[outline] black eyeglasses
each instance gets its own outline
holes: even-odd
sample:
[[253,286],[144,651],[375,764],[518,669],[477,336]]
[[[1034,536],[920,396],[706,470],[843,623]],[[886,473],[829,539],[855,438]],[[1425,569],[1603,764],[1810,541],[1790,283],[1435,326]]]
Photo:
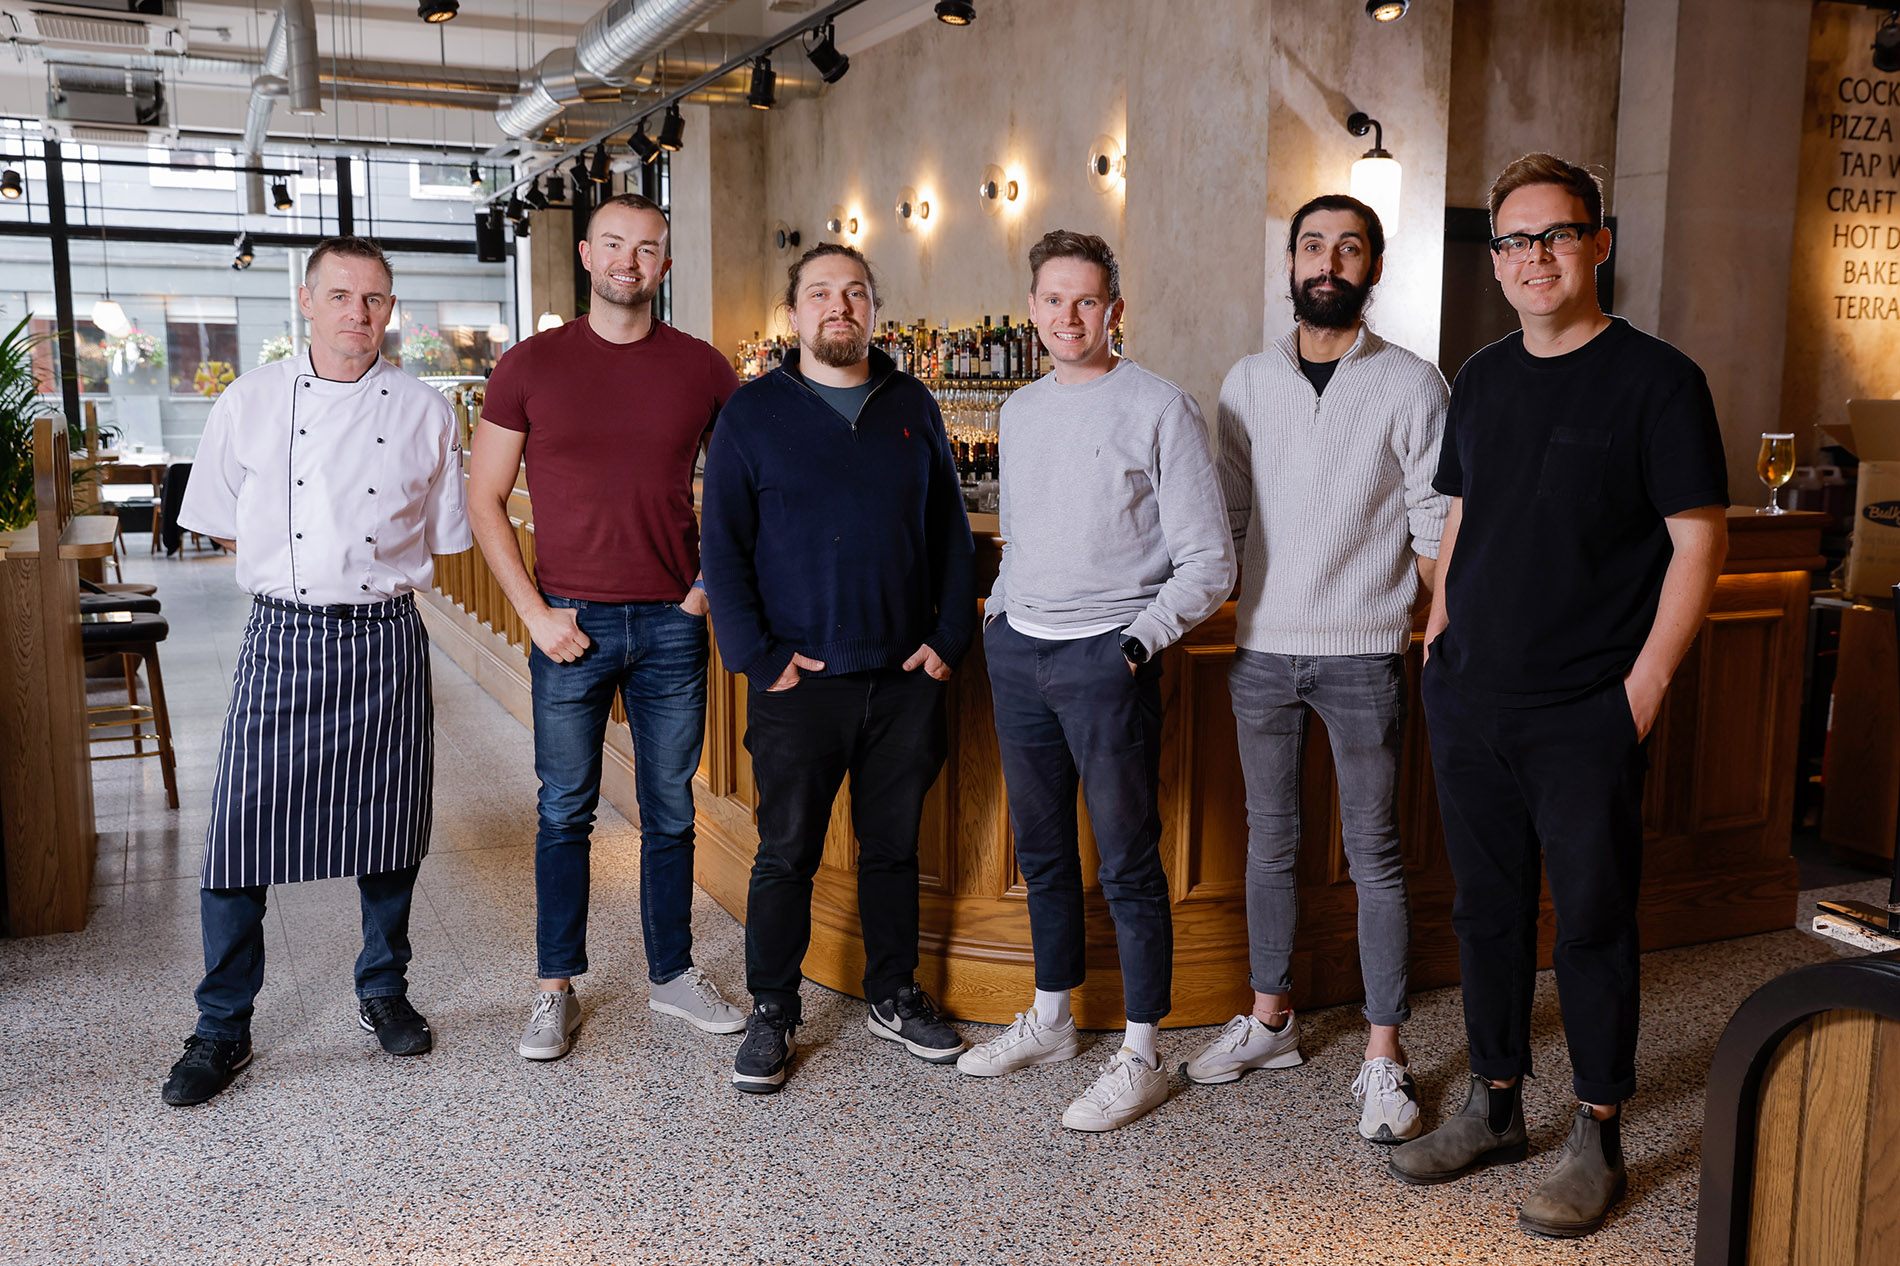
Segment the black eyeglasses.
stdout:
[[1539,234],[1511,234],[1491,238],[1488,245],[1493,253],[1502,255],[1507,261],[1516,262],[1528,258],[1537,243],[1543,243],[1552,255],[1569,255],[1579,250],[1585,237],[1596,233],[1597,227],[1588,223],[1565,223],[1551,226]]

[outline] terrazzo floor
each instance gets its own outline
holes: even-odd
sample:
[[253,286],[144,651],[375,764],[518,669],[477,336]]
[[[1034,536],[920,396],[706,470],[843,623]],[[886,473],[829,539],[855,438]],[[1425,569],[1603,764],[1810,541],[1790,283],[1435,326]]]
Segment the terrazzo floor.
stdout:
[[[360,936],[350,880],[274,889],[266,977],[254,1027],[257,1060],[226,1093],[201,1109],[166,1108],[157,1089],[195,1017],[190,996],[201,968],[196,873],[218,735],[246,602],[224,557],[145,560],[137,536],[127,578],[157,581],[173,630],[162,657],[178,739],[181,810],[166,811],[156,761],[97,766],[100,852],[90,925],[83,933],[0,943],[0,1261],[12,1263],[1441,1263],[1665,1263],[1692,1259],[1704,1074],[1723,1020],[1755,986],[1788,969],[1834,956],[1835,945],[1796,930],[1646,957],[1641,1082],[1624,1135],[1633,1177],[1630,1198],[1599,1236],[1577,1244],[1530,1240],[1515,1228],[1515,1204],[1549,1164],[1572,1110],[1555,991],[1546,972],[1535,999],[1540,1078],[1530,1085],[1533,1160],[1432,1190],[1401,1187],[1385,1177],[1382,1152],[1357,1139],[1349,1096],[1363,1027],[1350,1007],[1304,1015],[1306,1065],[1212,1089],[1185,1084],[1147,1121],[1103,1137],[1066,1132],[1056,1118],[1112,1049],[1113,1035],[1094,1035],[1082,1061],[983,1082],[913,1060],[863,1029],[864,1004],[808,984],[802,1057],[783,1094],[735,1095],[727,1080],[737,1037],[710,1037],[648,1011],[638,920],[637,829],[605,807],[595,837],[591,972],[579,985],[587,1020],[568,1059],[531,1065],[512,1050],[532,992],[534,782],[528,733],[442,655],[434,658],[438,735],[437,828],[414,908],[411,996],[433,1022],[438,1047],[423,1059],[391,1060],[356,1026],[349,974]],[[1418,995],[1407,1041],[1432,1123],[1464,1082],[1460,998],[1450,989]],[[696,900],[697,959],[736,997],[742,983],[742,929],[702,893]],[[1209,1031],[1164,1031],[1162,1053],[1176,1067]]]

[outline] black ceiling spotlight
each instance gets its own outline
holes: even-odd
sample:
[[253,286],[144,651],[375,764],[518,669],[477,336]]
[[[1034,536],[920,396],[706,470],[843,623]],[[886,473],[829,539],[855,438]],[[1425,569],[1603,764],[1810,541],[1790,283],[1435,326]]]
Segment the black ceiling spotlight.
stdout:
[[608,155],[605,144],[603,143],[596,147],[587,172],[588,179],[596,184],[606,184],[610,176]]
[[770,111],[776,104],[776,72],[772,69],[769,57],[761,56],[754,61],[751,71],[747,101],[751,108]]
[[469,185],[472,190],[479,189],[484,181],[478,161],[471,161],[468,168]]
[[1395,21],[1406,15],[1410,0],[1367,0],[1366,9],[1367,13],[1373,20],[1383,23]]
[[935,7],[935,16],[942,23],[955,26],[967,26],[974,22],[976,15],[973,0],[937,0]]
[[684,120],[678,104],[674,103],[668,107],[658,139],[659,147],[669,152],[675,152],[683,148]]
[[804,45],[806,56],[823,81],[828,84],[836,83],[848,72],[850,64],[849,58],[836,48],[835,24],[828,22],[807,33]]
[[521,200],[517,197],[511,194],[505,206],[504,214],[506,219],[518,225],[526,219],[527,211]]
[[451,20],[459,14],[459,0],[420,0],[417,11],[420,18],[427,23],[437,24]]
[[527,204],[535,210],[545,210],[549,205],[550,199],[547,193],[542,190],[541,183],[537,181],[531,181],[523,197]]
[[566,202],[567,198],[566,182],[558,171],[551,174],[546,178],[545,193],[547,200],[550,204],[560,204]]
[[1875,70],[1884,73],[1900,72],[1900,10],[1892,10],[1885,21],[1877,31],[1872,47],[1873,51],[1872,63]]
[[293,206],[293,201],[285,181],[275,181],[270,188],[274,207],[277,211],[284,212],[290,211]]
[[0,174],[0,195],[10,200],[18,199],[23,196],[24,189],[22,175],[16,170],[8,169]]
[[653,163],[661,152],[660,147],[647,132],[644,119],[629,138],[628,144],[631,151],[644,165]]
[[249,268],[254,261],[254,249],[251,235],[247,232],[241,232],[234,243],[235,253],[232,265],[233,270],[241,271]]

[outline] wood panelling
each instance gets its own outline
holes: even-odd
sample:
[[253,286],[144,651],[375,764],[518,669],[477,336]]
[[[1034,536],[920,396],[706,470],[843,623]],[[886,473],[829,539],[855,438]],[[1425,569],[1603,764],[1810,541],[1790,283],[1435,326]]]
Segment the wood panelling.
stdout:
[[1900,1259],[1900,1150],[1893,1145],[1900,1129],[1900,1023],[1866,1011],[1827,1011],[1791,1030],[1771,1057],[1761,1085],[1749,1212],[1749,1266],[1889,1266]]
[[1822,837],[1842,859],[1891,861],[1900,816],[1900,697],[1894,689],[1900,652],[1896,647],[1895,619],[1892,610],[1857,605],[1842,611],[1835,682],[1824,762],[1825,795],[1821,828]]
[[[1642,925],[1645,948],[1687,944],[1791,926],[1797,878],[1788,850],[1794,750],[1807,607],[1806,573],[1755,574],[1731,568],[1719,583],[1711,620],[1672,687],[1651,740]],[[1247,830],[1237,747],[1224,676],[1234,653],[1231,605],[1161,656],[1165,716],[1161,773],[1162,850],[1173,902],[1176,949],[1172,1025],[1219,1023],[1244,1008],[1250,998],[1244,889]],[[1034,979],[1026,901],[1014,857],[981,643],[963,662],[948,691],[949,758],[926,809],[920,837],[921,981],[958,1017],[1005,1023],[1030,1000]],[[1357,899],[1344,859],[1329,745],[1323,725],[1314,719],[1305,738],[1299,932],[1293,968],[1298,1004],[1312,1008],[1360,998],[1356,935]],[[724,670],[714,649],[706,745],[699,781],[697,882],[743,921],[748,873],[758,837],[750,762],[742,746],[747,683]],[[1417,637],[1408,659],[1408,715],[1400,791],[1400,821],[1413,921],[1411,982],[1419,989],[1458,979],[1457,945],[1449,920],[1454,885],[1443,849],[1426,731],[1417,695]],[[839,796],[815,886],[813,940],[804,973],[822,984],[855,994],[862,971],[848,790]],[[1089,978],[1073,1001],[1084,1028],[1121,1023],[1120,980],[1113,928],[1096,880],[1097,860],[1084,804],[1080,806]],[[435,607],[466,610],[518,647],[525,644],[475,553],[443,561]],[[1742,533],[1759,558],[1795,557],[1814,528],[1805,515],[1783,526],[1749,523]],[[1556,927],[1546,899],[1539,927],[1540,958],[1547,965]],[[603,793],[631,818],[636,806],[610,782]],[[996,542],[979,538],[979,552],[993,575]],[[531,549],[532,519],[523,505],[520,532]]]

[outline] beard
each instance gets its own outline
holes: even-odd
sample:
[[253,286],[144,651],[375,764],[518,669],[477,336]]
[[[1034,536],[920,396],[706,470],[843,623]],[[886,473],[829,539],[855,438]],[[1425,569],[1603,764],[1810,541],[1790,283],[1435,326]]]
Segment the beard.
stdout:
[[645,277],[640,285],[628,285],[614,281],[607,273],[603,272],[592,278],[592,294],[605,303],[621,307],[637,307],[651,303],[659,288],[659,280]]
[[1370,296],[1371,286],[1356,286],[1336,275],[1328,279],[1334,287],[1331,293],[1320,293],[1316,288],[1322,277],[1309,278],[1304,284],[1289,280],[1289,290],[1297,322],[1313,328],[1337,330],[1351,327],[1359,318]]
[[870,342],[868,330],[854,323],[849,331],[828,332],[822,329],[805,345],[812,356],[822,364],[834,368],[846,368],[860,363],[867,358]]

